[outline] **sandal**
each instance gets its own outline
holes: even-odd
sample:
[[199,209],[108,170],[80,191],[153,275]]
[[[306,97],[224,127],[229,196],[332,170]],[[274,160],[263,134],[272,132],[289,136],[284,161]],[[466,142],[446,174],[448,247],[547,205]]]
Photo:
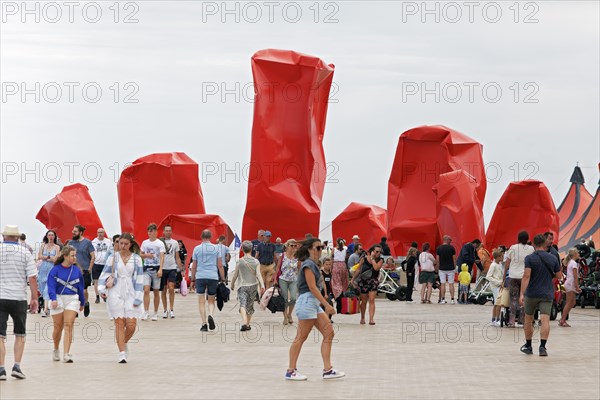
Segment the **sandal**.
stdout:
[[571,327],[566,321],[563,323],[559,322],[558,325],[562,327]]
[[366,321],[362,320],[361,319],[360,324],[365,324],[365,322]]
[[370,323],[369,321],[369,325],[375,325],[375,322],[371,321]]

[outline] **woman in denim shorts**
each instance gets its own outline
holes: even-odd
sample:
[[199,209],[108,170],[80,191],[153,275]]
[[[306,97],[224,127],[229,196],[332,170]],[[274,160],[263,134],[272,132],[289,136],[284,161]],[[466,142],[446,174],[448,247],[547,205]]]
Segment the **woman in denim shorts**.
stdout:
[[[302,347],[313,327],[316,327],[323,336],[323,341],[321,351],[324,366],[322,373],[322,379],[331,379],[343,377],[345,373],[333,369],[331,362],[331,351],[334,331],[327,315],[335,314],[335,310],[322,295],[322,283],[321,274],[317,265],[322,253],[323,247],[320,240],[316,238],[311,238],[304,241],[296,253],[296,258],[302,262],[297,281],[299,296],[296,302],[295,312],[298,319],[298,328],[296,337],[290,348],[289,355],[289,367],[285,375],[285,380],[307,380],[307,377],[299,373],[296,367],[297,361]],[[325,306],[325,312],[321,307]]]

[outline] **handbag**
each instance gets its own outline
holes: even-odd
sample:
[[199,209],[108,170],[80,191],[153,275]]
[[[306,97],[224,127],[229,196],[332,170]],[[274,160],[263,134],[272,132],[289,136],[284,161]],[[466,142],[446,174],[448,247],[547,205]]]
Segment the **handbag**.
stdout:
[[[273,293],[267,305],[267,308],[273,313],[280,312],[284,312],[285,310],[285,299],[281,295],[280,290],[278,285],[274,285]],[[275,291],[277,291],[277,295],[276,296]]]
[[188,288],[186,279],[182,279],[180,286],[180,292],[182,296],[187,296],[188,292]]
[[106,280],[105,286],[109,289],[113,287],[114,285],[114,279],[115,267],[115,263],[117,255],[117,253],[115,253],[113,259],[112,267],[111,270],[111,274]]
[[510,305],[510,292],[508,288],[501,287],[496,301],[496,305],[503,307],[509,307]]
[[361,271],[359,277],[360,280],[365,281],[371,279],[373,275],[373,271],[374,269],[370,266],[367,264],[365,263],[363,265],[368,267],[364,269],[366,270]]

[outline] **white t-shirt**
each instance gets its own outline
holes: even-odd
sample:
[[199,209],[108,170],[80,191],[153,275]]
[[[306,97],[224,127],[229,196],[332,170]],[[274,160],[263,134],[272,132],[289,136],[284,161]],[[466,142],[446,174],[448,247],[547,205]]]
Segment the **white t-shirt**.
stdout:
[[153,254],[153,258],[148,258],[144,259],[144,266],[149,267],[160,267],[160,253],[165,253],[166,251],[165,247],[162,241],[158,239],[152,241],[149,239],[147,239],[142,242],[141,249],[142,252],[148,254]]
[[101,242],[97,237],[92,240],[92,245],[94,246],[95,252],[96,257],[94,263],[100,265],[105,265],[108,255],[110,249],[111,249],[112,242],[109,238],[104,238]]
[[340,261],[345,263],[346,261],[346,257],[347,247],[344,247],[342,251],[341,251],[336,247],[334,250],[333,261]]
[[177,240],[171,239],[165,239],[166,246],[165,257],[164,261],[163,270],[173,270],[177,269],[177,265],[175,257],[179,257],[179,246]]
[[435,259],[431,253],[427,252],[421,252],[419,256],[419,262],[421,266],[421,270],[427,272],[433,272],[435,271],[434,264]]
[[509,278],[516,279],[522,279],[524,272],[525,265],[524,263],[525,257],[535,252],[532,246],[525,244],[513,244],[509,249],[507,253],[507,258],[511,260],[509,268]]

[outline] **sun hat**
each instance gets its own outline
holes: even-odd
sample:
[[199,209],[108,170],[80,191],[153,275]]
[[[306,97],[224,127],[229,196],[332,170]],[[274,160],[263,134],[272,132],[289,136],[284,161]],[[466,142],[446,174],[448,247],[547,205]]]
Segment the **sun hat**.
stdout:
[[17,225],[5,225],[3,232],[1,234],[4,236],[20,236],[20,234],[19,229]]

